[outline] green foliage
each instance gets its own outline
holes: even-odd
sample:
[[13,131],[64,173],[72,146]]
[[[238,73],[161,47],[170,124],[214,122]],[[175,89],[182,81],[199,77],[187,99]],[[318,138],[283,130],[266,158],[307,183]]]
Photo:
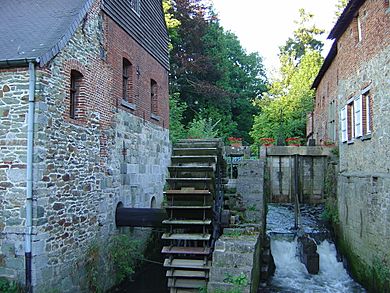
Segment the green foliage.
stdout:
[[187,107],[184,111],[182,122],[185,128],[190,128],[190,124],[195,120],[204,119],[220,122],[215,127],[220,137],[225,138],[232,136],[239,137],[248,142],[252,138],[248,135],[253,123],[253,115],[259,111],[253,104],[254,100],[260,98],[263,92],[267,90],[265,73],[260,56],[256,54],[247,54],[234,34],[226,31],[220,26],[218,19],[211,7],[207,6],[203,0],[178,0],[171,2],[172,6],[166,10],[180,24],[170,34],[171,41],[173,46],[170,55],[171,66],[170,85],[171,91],[178,93],[178,100],[186,103]]
[[116,274],[116,278],[119,283],[126,278],[131,277],[135,270],[137,264],[142,257],[140,242],[136,240],[132,239],[130,235],[122,234],[113,237],[112,242],[109,248],[109,253],[113,263]]
[[7,293],[17,293],[22,292],[22,290],[15,281],[11,281],[5,278],[1,277],[0,278],[0,292]]
[[183,118],[183,114],[186,109],[187,109],[187,105],[183,102],[181,102],[177,99],[176,95],[172,95],[169,100],[170,104],[170,138],[172,142],[176,142],[178,139],[182,139],[186,137],[186,131],[182,122]]
[[[163,0],[162,2],[165,19],[165,20],[169,34],[172,38],[176,38],[178,37],[177,32],[178,28],[180,25],[180,21],[176,19],[172,13],[172,0]],[[173,45],[170,41],[169,47],[169,51],[173,49]]]
[[88,286],[92,293],[93,292],[102,292],[101,283],[99,279],[100,254],[100,248],[97,243],[93,243],[89,248],[86,255],[86,262],[85,264],[87,276]]
[[225,232],[223,235],[228,237],[237,238],[238,238],[243,235],[243,231],[237,230],[230,230],[232,231]]
[[305,11],[302,7],[299,11],[299,21],[294,21],[297,27],[293,34],[293,38],[289,38],[284,46],[280,46],[280,54],[283,56],[289,56],[290,59],[296,61],[296,63],[305,55],[308,50],[313,51],[321,51],[323,47],[323,43],[319,40],[315,38],[324,33],[324,30],[316,27],[311,21],[314,15]]
[[343,238],[338,238],[337,244],[339,249],[343,256],[345,256],[347,260],[349,268],[353,277],[366,288],[368,292],[390,292],[390,274],[389,263],[385,259],[385,258],[389,259],[389,255],[382,256],[375,256],[373,262],[370,266],[365,262],[355,253],[353,251],[351,243]]
[[216,130],[216,127],[219,122],[220,121],[214,122],[211,118],[207,118],[199,117],[198,118],[194,118],[194,120],[189,124],[188,133],[187,132],[188,138],[214,138],[218,136],[218,130]]
[[349,0],[338,0],[337,4],[336,5],[336,10],[335,14],[336,18],[339,18],[347,4],[348,4]]
[[[260,110],[260,114],[255,116],[254,123],[251,133],[250,133],[254,140],[258,142],[260,138],[267,137],[276,139],[279,137],[285,138],[290,137],[306,137],[306,118],[308,113],[312,111],[313,107],[313,103],[314,91],[311,86],[321,66],[323,60],[321,54],[316,51],[309,51],[301,58],[300,62],[291,73],[282,80],[274,82],[271,88],[270,93],[267,97],[258,103]],[[288,83],[288,86],[283,86],[284,83]],[[291,64],[285,66],[293,66]]]
[[374,282],[377,288],[376,287],[376,292],[389,292],[390,290],[390,271],[389,264],[377,257],[374,261],[371,270],[373,278],[377,282]]
[[248,279],[246,275],[243,272],[239,274],[241,275],[235,276],[233,276],[228,274],[224,280],[224,282],[239,286],[247,286],[248,284]]
[[333,197],[327,197],[325,203],[325,209],[322,215],[322,219],[328,221],[333,224],[337,224],[340,222],[339,217],[338,208],[337,199]]
[[254,119],[254,124],[250,134],[255,142],[259,142],[259,139],[266,137],[283,140],[288,137],[306,137],[306,120],[307,114],[313,110],[313,103],[314,91],[311,87],[314,80],[322,64],[323,59],[320,53],[322,49],[322,44],[317,38],[324,31],[311,24],[313,16],[300,9],[300,20],[296,22],[299,26],[294,32],[294,37],[287,40],[286,44],[280,48],[280,53],[279,57],[281,62],[280,77],[274,80],[268,92],[262,100],[255,102],[261,112]]

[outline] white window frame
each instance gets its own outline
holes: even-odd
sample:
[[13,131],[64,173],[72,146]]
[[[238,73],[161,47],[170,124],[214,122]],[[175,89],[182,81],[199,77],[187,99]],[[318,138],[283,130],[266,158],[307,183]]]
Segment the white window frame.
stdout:
[[347,105],[341,109],[340,115],[341,131],[341,140],[343,143],[348,141],[348,122],[347,109]]
[[356,96],[353,103],[353,113],[352,113],[354,116],[353,123],[352,127],[354,127],[354,138],[357,138],[362,136],[363,134],[363,117],[362,112],[363,108],[362,101],[362,96]]
[[362,40],[362,27],[361,20],[360,16],[357,16],[357,22],[358,38],[358,42],[361,42]]

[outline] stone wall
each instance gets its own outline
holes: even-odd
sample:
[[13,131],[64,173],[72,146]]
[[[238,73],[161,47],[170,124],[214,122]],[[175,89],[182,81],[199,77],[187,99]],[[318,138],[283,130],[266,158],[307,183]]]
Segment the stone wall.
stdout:
[[264,195],[264,162],[263,158],[258,160],[244,160],[239,162],[238,167],[237,190],[237,195],[241,197],[243,206],[245,207],[245,215],[246,221],[261,224],[261,231],[265,233],[266,203],[266,199]]
[[[107,250],[112,236],[120,232],[115,225],[115,208],[120,202],[126,207],[150,207],[152,202],[161,205],[167,165],[170,158],[170,148],[167,121],[159,123],[118,106],[117,97],[112,94],[116,84],[111,81],[122,77],[116,75],[118,68],[101,54],[101,45],[105,36],[101,28],[108,29],[100,10],[100,1],[96,1],[85,19],[67,45],[46,67],[37,69],[37,79],[34,140],[34,163],[32,272],[34,292],[47,292],[52,289],[61,292],[84,292],[88,290],[88,275],[86,264],[90,248],[95,245],[101,247],[99,272],[102,289],[112,286],[115,281]],[[0,275],[17,280],[24,284],[24,247],[26,132],[28,77],[26,69],[0,71],[0,212]],[[71,119],[68,113],[70,72],[73,68],[83,74],[83,93],[85,103],[81,119]],[[145,80],[157,79],[162,88],[162,103],[168,103],[166,71],[156,60],[144,52],[139,64]],[[146,91],[139,99],[150,99]],[[166,117],[166,107],[162,116]],[[134,50],[143,50],[138,46]]]
[[249,232],[244,229],[225,229],[224,233],[216,242],[213,254],[213,264],[210,273],[210,279],[207,288],[208,292],[227,292],[256,293],[260,280],[260,269],[261,237],[259,232]]
[[24,245],[23,240],[24,226],[24,205],[26,194],[26,160],[27,138],[27,127],[28,91],[28,70],[24,68],[17,68],[19,69],[7,70],[0,69],[0,277],[5,276],[15,280],[22,280],[24,277]]
[[[378,260],[388,267],[390,263],[390,230],[387,228],[390,224],[389,212],[390,206],[390,196],[389,192],[390,182],[390,165],[387,159],[390,155],[390,138],[388,134],[390,130],[390,103],[388,91],[389,87],[390,57],[390,46],[381,53],[364,64],[358,74],[344,80],[340,84],[340,92],[345,94],[358,91],[364,80],[371,79],[372,81],[370,93],[373,98],[372,120],[373,126],[371,134],[340,145],[340,170],[338,194],[339,213],[342,239],[349,245],[351,251],[358,255],[366,265],[371,265]],[[346,99],[342,99],[341,105],[345,105]]]

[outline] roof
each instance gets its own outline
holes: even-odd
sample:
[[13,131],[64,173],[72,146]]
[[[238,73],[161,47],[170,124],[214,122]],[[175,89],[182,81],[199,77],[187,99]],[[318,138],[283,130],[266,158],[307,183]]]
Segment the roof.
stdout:
[[1,0],[0,11],[0,67],[5,66],[12,66],[12,64],[21,64],[28,61],[36,61],[42,66],[52,59],[66,44],[74,33],[77,27],[88,11],[94,1],[95,0]]
[[312,85],[312,89],[317,88],[327,70],[328,70],[334,59],[337,53],[337,41],[334,41],[334,42],[330,50],[321,67]]
[[337,21],[335,25],[329,34],[328,39],[335,39],[335,40],[319,72],[312,85],[312,88],[317,88],[327,70],[328,70],[334,59],[337,54],[337,40],[341,37],[355,17],[360,7],[364,4],[365,0],[350,0]]
[[336,39],[340,38],[342,34],[343,34],[350,24],[361,6],[364,4],[365,0],[350,0],[333,28],[330,33],[328,37],[328,39]]

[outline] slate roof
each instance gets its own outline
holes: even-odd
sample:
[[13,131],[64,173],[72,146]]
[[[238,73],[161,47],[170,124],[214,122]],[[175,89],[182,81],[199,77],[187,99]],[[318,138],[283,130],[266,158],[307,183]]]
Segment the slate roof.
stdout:
[[52,59],[66,44],[93,3],[93,0],[1,0],[0,11],[0,67],[9,66],[13,64],[21,64],[28,61],[35,60],[42,66]]

